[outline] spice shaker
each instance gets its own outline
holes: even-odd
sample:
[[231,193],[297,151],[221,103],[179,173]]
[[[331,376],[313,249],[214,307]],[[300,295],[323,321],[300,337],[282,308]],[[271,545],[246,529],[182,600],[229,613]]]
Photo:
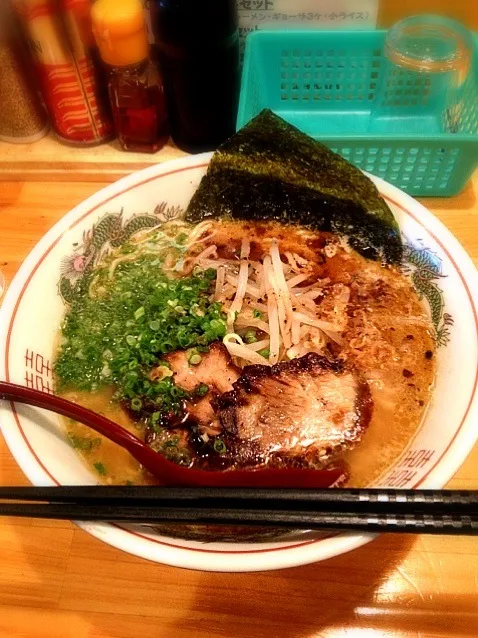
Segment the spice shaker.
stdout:
[[51,118],[53,128],[60,139],[69,143],[85,145],[95,145],[111,139],[113,135],[113,126],[108,103],[102,96],[100,83],[88,43],[83,40],[88,25],[85,21],[85,15],[89,20],[90,0],[13,0],[13,7],[20,18],[28,39],[29,48],[36,66],[35,70],[40,84],[41,92]]
[[240,84],[240,59],[237,6],[235,0],[155,0],[152,4],[153,23],[156,31],[159,61],[164,78],[166,98],[172,138],[181,149],[191,152],[212,151],[235,132]]
[[93,28],[101,57],[109,71],[108,87],[115,125],[120,144],[124,150],[142,152],[155,152],[164,146],[169,137],[165,101],[162,83],[157,68],[150,58],[149,45],[142,4],[139,0],[97,0],[92,9]]
[[10,12],[8,2],[0,6],[0,111],[0,140],[15,143],[30,143],[38,140],[44,136],[49,129],[47,116],[42,104],[34,83],[29,77],[28,64],[20,34],[17,29],[14,17]]

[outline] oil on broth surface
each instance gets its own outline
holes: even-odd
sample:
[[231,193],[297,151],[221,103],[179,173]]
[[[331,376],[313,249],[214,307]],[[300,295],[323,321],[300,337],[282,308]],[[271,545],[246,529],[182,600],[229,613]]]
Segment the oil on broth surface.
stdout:
[[[105,437],[95,432],[90,428],[71,419],[62,418],[70,444],[75,447],[89,468],[99,481],[106,484],[150,484],[155,482],[151,476],[141,468],[140,464],[125,450]],[[64,398],[103,415],[134,434],[140,438],[144,438],[142,432],[130,418],[117,402],[112,401],[113,389],[107,389],[94,393],[69,391],[62,394]]]
[[[359,487],[373,483],[392,465],[414,436],[430,401],[435,371],[435,342],[430,318],[409,280],[395,267],[384,267],[347,249],[327,233],[315,233],[302,229],[282,226],[274,223],[254,224],[221,221],[215,223],[215,236],[209,241],[218,246],[218,254],[232,260],[240,249],[242,238],[246,232],[251,240],[252,259],[256,259],[274,236],[288,250],[308,260],[318,260],[314,267],[314,277],[330,281],[330,286],[343,286],[350,292],[350,301],[344,310],[332,304],[329,310],[332,319],[342,311],[344,322],[342,347],[330,343],[329,355],[339,357],[359,370],[370,386],[374,404],[372,420],[361,441],[351,450],[346,451],[342,457],[349,467],[349,485]],[[100,438],[83,425],[67,422],[66,427],[71,439],[100,482],[141,484],[153,481],[127,453],[114,444]],[[145,435],[120,406],[111,401],[112,389],[97,392],[67,392],[63,396],[101,413],[140,436]],[[83,443],[85,439],[101,439],[101,443]]]

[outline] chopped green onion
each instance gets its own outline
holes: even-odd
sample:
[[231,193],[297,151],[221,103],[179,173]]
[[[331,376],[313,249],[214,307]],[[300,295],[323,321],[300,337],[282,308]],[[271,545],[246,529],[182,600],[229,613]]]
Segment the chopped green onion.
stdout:
[[74,448],[86,452],[90,452],[95,449],[101,445],[101,438],[91,438],[78,436],[72,432],[68,432],[68,437],[70,445]]
[[226,445],[222,439],[217,438],[214,442],[214,446],[213,446],[215,451],[220,454],[224,454],[227,450],[227,449]]
[[178,436],[174,436],[166,441],[165,441],[163,445],[163,449],[166,448],[175,447],[178,445],[179,441],[179,437]]
[[264,357],[265,358],[269,358],[270,356],[270,350],[267,348],[265,348],[258,351],[258,354]]
[[257,342],[256,330],[247,330],[244,337],[244,340],[247,344],[251,344]]
[[135,411],[140,411],[142,407],[143,403],[142,403],[141,399],[137,398],[133,398],[131,401],[131,409],[133,409]]
[[225,334],[226,325],[224,321],[222,320],[214,319],[210,321],[210,326],[213,330],[218,332],[219,333],[223,333]]
[[202,353],[208,353],[210,349],[209,348],[208,346],[198,345],[196,348],[197,352]]
[[253,317],[257,319],[262,319],[263,315],[262,314],[259,310],[255,309],[253,311]]
[[194,392],[195,395],[201,397],[205,396],[209,390],[209,386],[207,384],[201,383],[196,388]]
[[160,412],[153,412],[151,416],[151,422],[154,424],[158,423],[160,418]]
[[[163,414],[172,413],[180,414],[184,399],[191,395],[175,384],[174,377],[153,380],[149,378],[150,370],[161,365],[165,355],[180,349],[188,349],[192,365],[197,365],[211,343],[226,335],[226,317],[220,304],[210,299],[211,283],[216,275],[214,270],[195,269],[194,274],[179,278],[171,278],[161,268],[165,255],[141,255],[137,246],[131,246],[136,259],[118,264],[110,278],[110,268],[116,253],[106,256],[100,267],[87,272],[78,283],[73,301],[62,325],[62,342],[54,366],[59,388],[91,392],[115,384],[115,400],[123,400],[131,407],[136,406],[138,414],[152,424],[151,416],[146,407],[154,406],[159,425]],[[105,288],[101,297],[90,297],[87,290],[93,278],[97,278],[96,288]],[[164,241],[158,230],[153,239]],[[177,250],[169,236],[172,250]],[[142,404],[134,402],[138,398]]]
[[189,363],[193,365],[197,365],[201,363],[202,359],[201,355],[196,353],[197,354],[193,354],[189,359]]
[[94,465],[95,470],[101,475],[106,475],[107,473],[105,466],[100,462],[95,462]]
[[135,320],[137,320],[144,316],[145,312],[145,310],[144,306],[142,306],[136,310],[134,314]]

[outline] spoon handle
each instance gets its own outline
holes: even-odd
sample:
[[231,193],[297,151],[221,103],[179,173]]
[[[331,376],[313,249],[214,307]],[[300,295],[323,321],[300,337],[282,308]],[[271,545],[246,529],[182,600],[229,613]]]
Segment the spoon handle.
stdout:
[[154,476],[165,484],[175,484],[180,485],[189,483],[184,476],[184,469],[168,460],[152,450],[149,446],[136,436],[121,426],[97,413],[65,399],[48,393],[42,392],[19,385],[6,382],[0,382],[0,399],[18,402],[51,411],[82,423],[125,449]]
[[0,381],[0,399],[18,402],[51,411],[66,417],[78,421],[126,449],[134,456],[136,450],[146,445],[136,436],[112,421],[101,415],[79,405],[55,395],[28,388],[20,385]]
[[297,469],[292,468],[282,469],[269,468],[253,470],[207,471],[177,465],[153,450],[136,436],[112,421],[88,409],[60,397],[7,382],[0,382],[0,399],[13,401],[45,409],[78,421],[89,427],[127,450],[140,464],[163,484],[172,486],[235,487],[327,488],[339,482],[344,476],[343,469],[321,470]]

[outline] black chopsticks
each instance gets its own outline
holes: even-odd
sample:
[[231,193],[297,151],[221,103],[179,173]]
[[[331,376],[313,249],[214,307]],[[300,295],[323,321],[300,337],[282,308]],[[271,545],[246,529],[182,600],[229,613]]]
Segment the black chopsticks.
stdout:
[[12,516],[89,521],[103,521],[153,524],[166,522],[199,524],[269,526],[302,529],[329,529],[355,531],[476,535],[478,531],[478,491],[363,489],[333,489],[321,490],[230,488],[179,488],[148,486],[63,486],[59,487],[0,487],[0,516]]

